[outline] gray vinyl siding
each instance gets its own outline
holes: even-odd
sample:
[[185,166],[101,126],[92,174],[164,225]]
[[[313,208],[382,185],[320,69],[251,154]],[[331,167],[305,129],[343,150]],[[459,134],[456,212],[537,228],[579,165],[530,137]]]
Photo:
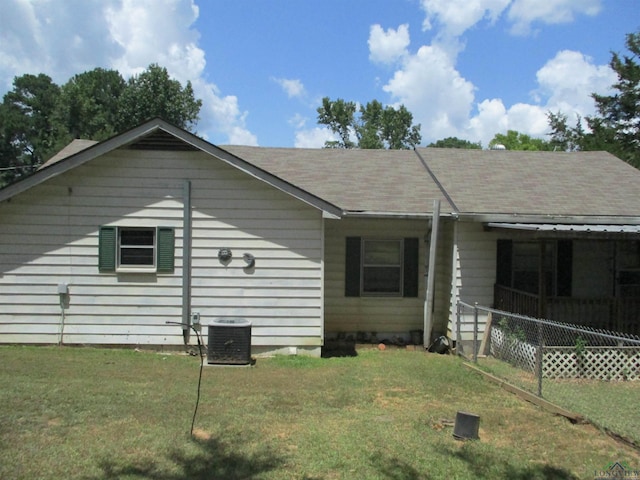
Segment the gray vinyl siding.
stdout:
[[[204,153],[117,150],[25,191],[0,205],[0,343],[58,343],[63,318],[57,289],[58,283],[69,283],[70,301],[64,312],[64,343],[83,344],[179,345],[183,342],[181,327],[165,324],[182,320],[183,230],[183,181],[191,180],[193,213],[192,246],[192,310],[200,313],[206,335],[206,323],[217,318],[244,318],[252,322],[252,345],[319,346],[322,341],[322,212]],[[171,273],[144,273],[132,272],[98,273],[98,232],[101,225],[140,227],[169,227],[175,229],[175,270]],[[232,248],[234,258],[226,267],[217,260],[218,248]],[[248,271],[241,255],[246,252],[256,256],[256,268]]]

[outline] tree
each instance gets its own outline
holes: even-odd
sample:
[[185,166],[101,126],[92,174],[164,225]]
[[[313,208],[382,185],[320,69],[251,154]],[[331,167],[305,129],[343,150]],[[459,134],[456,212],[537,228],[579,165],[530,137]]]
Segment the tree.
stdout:
[[604,141],[612,141],[608,150],[636,167],[640,168],[640,66],[638,62],[640,55],[640,31],[635,33],[627,34],[625,44],[630,53],[626,55],[612,53],[610,65],[618,77],[613,87],[617,91],[612,95],[607,96],[594,93],[592,96],[596,103],[598,115],[593,117],[587,117],[587,121],[594,137]]
[[324,144],[326,148],[353,148],[357,145],[350,138],[355,135],[355,118],[356,106],[354,102],[345,102],[342,98],[332,102],[327,96],[322,99],[322,106],[317,109],[318,115],[318,123],[328,126],[331,131],[339,136],[340,141],[328,141]]
[[585,150],[601,150],[608,151],[640,169],[640,66],[637,61],[640,56],[640,32],[626,35],[626,45],[630,53],[629,55],[612,54],[610,65],[619,79],[612,87],[617,91],[611,95],[592,94],[597,110],[597,115],[585,117],[587,129],[583,128],[581,117],[577,119],[575,126],[569,126],[567,116],[561,112],[553,113],[548,111],[547,116],[551,130],[550,134],[551,138],[550,143],[566,151]]
[[18,177],[32,172],[62,145],[61,135],[63,128],[55,122],[55,111],[57,107],[60,93],[60,89],[49,76],[43,74],[35,75],[27,74],[20,77],[15,77],[13,83],[13,89],[4,95],[0,110],[0,165],[3,182],[10,181]]
[[61,87],[60,102],[57,114],[60,120],[68,132],[71,138],[82,138],[100,141],[109,138],[117,133],[118,119],[117,121],[120,98],[126,87],[126,83],[118,71],[96,68],[96,69],[76,75]]
[[119,104],[116,126],[119,131],[133,127],[155,117],[159,117],[174,125],[189,130],[193,129],[197,122],[202,100],[195,99],[191,82],[187,82],[186,86],[183,88],[179,81],[170,79],[167,69],[156,64],[152,64],[143,73],[130,78],[125,89],[119,99]]
[[439,148],[447,148],[470,149],[482,149],[481,141],[474,143],[467,140],[460,139],[456,137],[448,137],[443,139],[439,140],[428,145],[428,147]]
[[333,101],[326,97],[322,101],[322,106],[317,109],[318,115],[318,123],[327,126],[334,133],[338,135],[339,140],[326,142],[324,147],[331,148],[396,149],[408,149],[414,147],[421,142],[420,125],[412,125],[413,115],[402,105],[396,109],[391,106],[384,107],[379,101],[374,100],[358,108],[354,102],[347,102],[342,99]]
[[508,150],[526,150],[530,151],[549,150],[553,149],[549,142],[539,138],[534,138],[526,134],[513,130],[508,130],[506,134],[497,133],[489,143],[489,148],[494,148],[498,145],[502,145]]
[[46,75],[25,75],[14,78],[13,89],[4,95],[0,108],[0,186],[33,171],[75,137],[101,141],[119,132],[133,127],[153,117],[160,117],[177,126],[191,130],[197,121],[202,101],[196,100],[190,82],[183,88],[177,80],[170,79],[166,69],[152,64],[146,71],[126,82],[117,71],[98,68],[76,75],[60,88]]

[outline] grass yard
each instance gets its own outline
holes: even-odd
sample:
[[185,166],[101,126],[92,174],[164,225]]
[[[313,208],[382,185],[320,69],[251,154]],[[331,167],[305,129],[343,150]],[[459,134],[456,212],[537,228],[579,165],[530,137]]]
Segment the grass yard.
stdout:
[[[466,368],[456,357],[399,350],[364,350],[355,357],[324,359],[285,357],[258,360],[255,367],[205,367],[202,382],[202,394],[193,437],[189,436],[198,379],[198,359],[188,356],[106,349],[0,346],[0,479],[152,479],[156,480],[245,479],[413,479],[592,479],[611,462],[619,461],[640,470],[640,452],[610,438],[591,425],[574,425],[515,397]],[[480,415],[480,441],[455,441],[451,422],[460,409]]]
[[[544,379],[542,385],[543,398],[570,411],[580,414],[596,425],[622,437],[635,444],[640,446],[640,381],[604,381],[580,379]],[[478,366],[500,378],[505,379],[510,383],[533,393],[538,393],[538,381],[534,374],[526,372],[492,357],[480,358]]]

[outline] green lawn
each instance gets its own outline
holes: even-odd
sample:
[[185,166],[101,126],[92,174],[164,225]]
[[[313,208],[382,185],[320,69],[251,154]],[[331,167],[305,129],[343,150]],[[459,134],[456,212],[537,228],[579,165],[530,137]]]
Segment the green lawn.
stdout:
[[[622,437],[640,446],[640,381],[605,381],[578,379],[543,379],[542,386],[542,397],[572,412],[580,414],[598,426]],[[478,367],[528,391],[534,393],[538,393],[538,381],[534,375],[492,357],[479,359]]]
[[[156,480],[217,479],[535,479],[594,478],[594,472],[617,460],[640,469],[640,453],[614,440],[591,425],[574,425],[515,397],[466,368],[456,357],[399,350],[364,350],[356,357],[324,359],[285,357],[258,360],[255,367],[205,367],[202,382],[202,394],[193,437],[189,436],[198,379],[198,359],[188,356],[88,348],[24,347],[0,347],[0,479],[152,479]],[[453,439],[450,423],[460,409],[480,415],[480,440],[463,442]]]

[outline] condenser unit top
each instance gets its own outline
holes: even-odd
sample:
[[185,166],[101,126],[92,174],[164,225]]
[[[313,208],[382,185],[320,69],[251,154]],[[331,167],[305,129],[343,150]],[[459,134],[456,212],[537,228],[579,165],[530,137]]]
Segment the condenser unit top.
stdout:
[[215,327],[248,327],[252,326],[251,321],[244,319],[239,319],[230,318],[226,319],[217,319],[212,321],[209,325]]

